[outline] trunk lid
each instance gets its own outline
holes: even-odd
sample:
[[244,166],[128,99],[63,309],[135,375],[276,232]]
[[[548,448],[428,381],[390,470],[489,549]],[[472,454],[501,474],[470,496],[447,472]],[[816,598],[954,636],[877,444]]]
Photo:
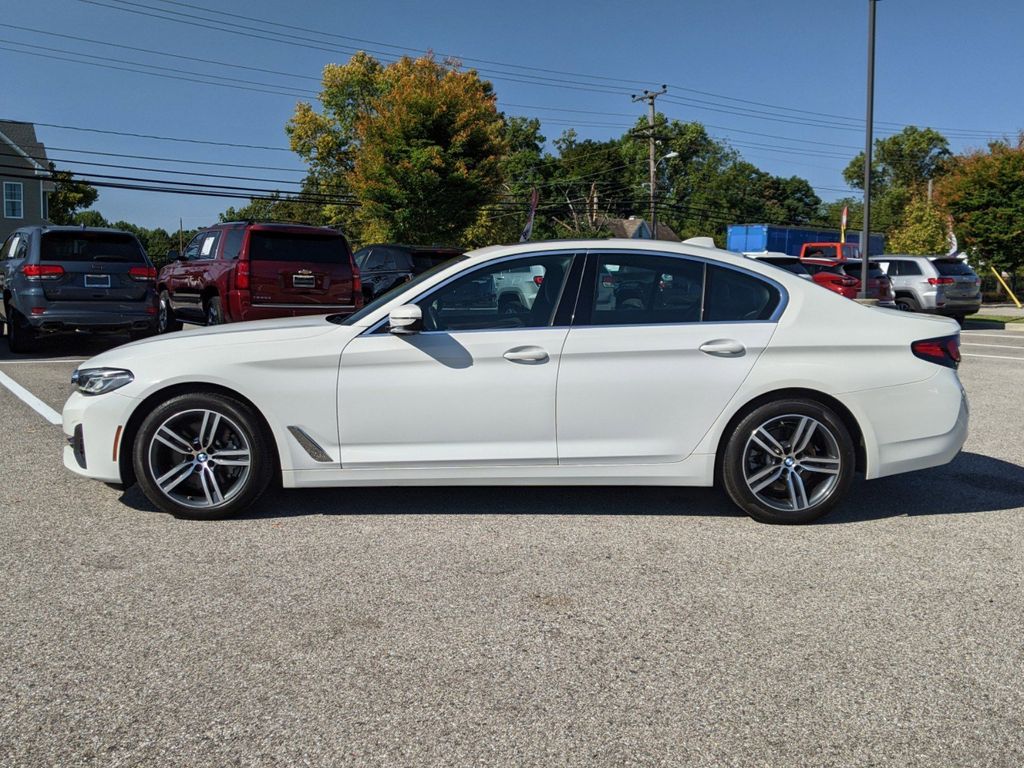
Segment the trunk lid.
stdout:
[[938,272],[940,278],[952,279],[952,283],[941,283],[942,293],[948,298],[972,298],[977,295],[980,285],[980,279],[968,264],[958,259],[934,259],[933,264]]

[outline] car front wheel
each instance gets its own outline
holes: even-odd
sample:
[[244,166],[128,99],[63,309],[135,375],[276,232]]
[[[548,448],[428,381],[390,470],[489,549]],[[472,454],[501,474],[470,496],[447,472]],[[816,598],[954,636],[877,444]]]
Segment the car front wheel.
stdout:
[[845,424],[832,410],[814,400],[788,399],[768,403],[756,408],[742,419],[728,441],[722,463],[722,481],[731,499],[754,519],[769,523],[807,523],[820,518],[832,509],[846,493],[852,481],[855,468],[855,451],[853,441]]
[[258,417],[247,405],[226,396],[210,393],[178,395],[152,410],[142,422],[133,445],[133,464],[136,477],[147,498],[163,511],[182,517],[198,519],[218,519],[243,511],[254,503],[267,487],[274,469],[270,441]]

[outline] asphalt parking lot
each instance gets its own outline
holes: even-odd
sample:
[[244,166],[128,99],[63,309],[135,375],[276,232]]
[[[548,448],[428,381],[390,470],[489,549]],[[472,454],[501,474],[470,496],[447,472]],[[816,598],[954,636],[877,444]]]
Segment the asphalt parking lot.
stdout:
[[[61,466],[62,431],[0,386],[0,424],[6,448],[0,456],[0,637],[0,766],[449,765],[1019,766],[1024,763],[1024,426],[1024,334],[981,327],[964,333],[961,377],[971,399],[971,434],[963,453],[948,467],[856,485],[848,501],[821,525],[791,528],[759,525],[736,511],[717,491],[700,489],[359,489],[273,492],[246,518],[210,523],[180,521],[155,511],[136,489],[123,493],[72,475]],[[108,345],[75,341],[49,345],[37,356],[13,359],[0,341],[0,373],[59,412],[76,362]]]

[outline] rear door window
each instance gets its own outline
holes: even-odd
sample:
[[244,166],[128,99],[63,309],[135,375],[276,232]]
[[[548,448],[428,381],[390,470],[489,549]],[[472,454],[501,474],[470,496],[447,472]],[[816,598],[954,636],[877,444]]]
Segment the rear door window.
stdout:
[[43,233],[40,248],[40,260],[55,262],[87,262],[146,263],[146,257],[139,243],[133,236],[126,233],[114,233],[79,231],[55,231]]
[[284,232],[254,230],[250,232],[249,247],[249,260],[254,261],[299,262],[336,264],[349,262],[345,239],[339,236],[329,235],[308,235]]
[[704,278],[704,264],[695,260],[643,254],[598,254],[592,309],[588,324],[597,325],[662,324],[699,322]]
[[708,265],[707,272],[707,284],[703,318],[705,322],[762,321],[770,319],[778,305],[781,298],[779,290],[769,283],[750,274],[723,267]]
[[245,228],[234,228],[226,231],[224,237],[224,244],[222,254],[222,258],[226,260],[233,260],[238,258],[244,237],[245,232]]

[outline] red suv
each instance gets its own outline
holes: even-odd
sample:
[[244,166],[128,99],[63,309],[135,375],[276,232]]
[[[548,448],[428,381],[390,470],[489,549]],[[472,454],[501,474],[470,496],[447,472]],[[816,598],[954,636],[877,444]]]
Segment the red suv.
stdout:
[[157,281],[159,296],[158,330],[162,333],[181,329],[182,321],[208,325],[249,320],[327,313],[349,314],[361,307],[363,302],[359,273],[346,237],[337,230],[294,224],[231,222],[213,226],[198,232],[181,255],[173,251],[169,254],[174,260],[160,271]]

